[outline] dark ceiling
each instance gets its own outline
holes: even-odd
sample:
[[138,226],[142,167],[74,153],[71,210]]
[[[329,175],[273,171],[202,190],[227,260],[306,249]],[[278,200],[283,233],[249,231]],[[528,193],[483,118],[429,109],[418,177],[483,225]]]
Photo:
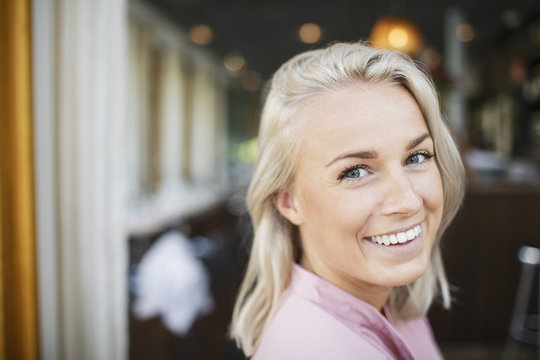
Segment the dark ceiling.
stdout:
[[[284,0],[146,0],[145,2],[187,31],[192,24],[203,23],[210,25],[214,31],[214,40],[208,47],[219,56],[231,51],[240,51],[245,57],[249,68],[256,70],[266,77],[276,70],[279,65],[296,53],[333,41],[350,41],[368,38],[370,31],[377,19],[384,15],[391,14],[406,17],[417,25],[424,36],[425,44],[431,46],[440,51],[444,51],[444,11],[453,7],[461,9],[466,19],[475,29],[475,39],[466,44],[471,54],[482,52],[494,46],[510,34],[523,30],[533,23],[540,21],[540,0],[492,0],[488,1],[460,0],[405,0],[361,1],[335,0],[331,1],[313,0],[288,1]],[[307,22],[314,22],[322,27],[323,35],[319,44],[309,45],[301,43],[296,34],[299,26]],[[505,23],[505,14],[509,15],[508,10],[513,12],[518,21],[513,27]]]

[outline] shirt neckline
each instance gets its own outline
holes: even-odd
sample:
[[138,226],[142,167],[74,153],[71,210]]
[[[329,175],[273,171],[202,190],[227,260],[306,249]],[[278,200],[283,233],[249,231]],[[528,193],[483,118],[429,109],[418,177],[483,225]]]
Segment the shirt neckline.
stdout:
[[[305,299],[321,307],[327,312],[336,317],[342,322],[354,331],[361,331],[362,328],[366,328],[377,335],[391,350],[399,353],[403,359],[413,359],[413,355],[404,341],[394,327],[395,322],[388,306],[386,304],[383,308],[384,315],[370,304],[360,299],[295,263],[293,266],[290,289]],[[395,344],[394,348],[390,345]]]

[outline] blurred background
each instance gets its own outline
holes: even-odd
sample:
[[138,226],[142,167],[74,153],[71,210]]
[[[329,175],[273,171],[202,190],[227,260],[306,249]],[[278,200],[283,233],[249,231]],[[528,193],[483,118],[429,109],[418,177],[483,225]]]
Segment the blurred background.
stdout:
[[405,50],[428,70],[436,83],[446,118],[460,146],[468,171],[468,187],[464,206],[442,240],[449,281],[454,285],[454,307],[448,312],[435,303],[429,315],[437,341],[447,359],[496,359],[509,354],[509,343],[521,359],[535,358],[538,349],[537,318],[522,324],[520,313],[538,313],[537,254],[518,258],[518,250],[525,245],[540,247],[540,4],[538,0],[492,1],[439,0],[325,1],[171,0],[0,0],[0,359],[244,359],[227,335],[235,295],[244,271],[250,246],[251,227],[244,200],[257,147],[258,117],[265,83],[283,62],[298,53],[336,41],[368,40],[375,46]]

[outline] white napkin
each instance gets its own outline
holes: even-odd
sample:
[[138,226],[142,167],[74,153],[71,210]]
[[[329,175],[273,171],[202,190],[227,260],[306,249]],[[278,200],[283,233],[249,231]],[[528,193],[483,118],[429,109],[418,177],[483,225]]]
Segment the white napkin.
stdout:
[[141,319],[147,319],[161,314],[164,325],[175,334],[182,335],[187,334],[199,314],[207,314],[213,310],[214,303],[210,291],[209,276],[202,262],[193,255],[189,241],[184,235],[178,232],[168,232],[158,239],[145,254],[138,266],[135,283],[136,298],[133,307],[134,314]]

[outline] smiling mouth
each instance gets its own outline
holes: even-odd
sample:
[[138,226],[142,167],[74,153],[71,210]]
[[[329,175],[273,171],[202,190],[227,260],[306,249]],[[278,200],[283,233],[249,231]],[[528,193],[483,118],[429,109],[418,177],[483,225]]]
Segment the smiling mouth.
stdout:
[[404,244],[411,241],[415,239],[422,233],[422,229],[420,225],[417,225],[412,228],[406,231],[389,234],[366,237],[365,239],[372,241],[378,244],[387,246],[392,245],[397,245]]

